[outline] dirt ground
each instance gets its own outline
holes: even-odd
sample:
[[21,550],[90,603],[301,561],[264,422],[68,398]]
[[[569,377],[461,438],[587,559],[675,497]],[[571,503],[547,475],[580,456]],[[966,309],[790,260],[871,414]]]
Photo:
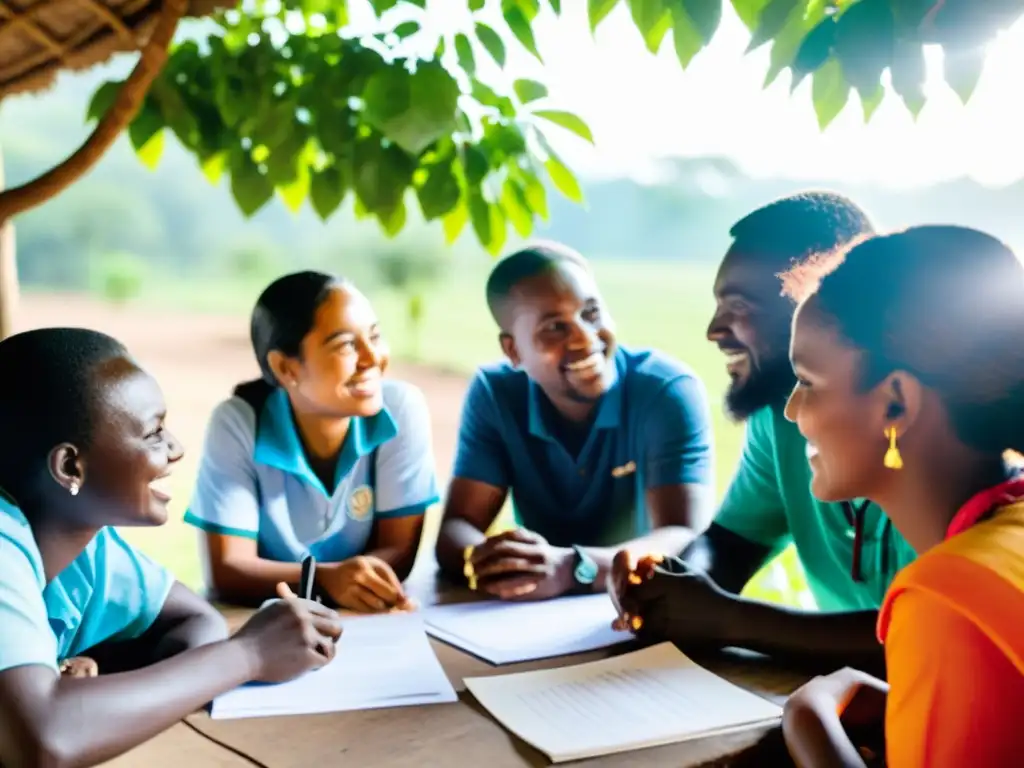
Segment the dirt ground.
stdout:
[[[258,371],[249,343],[247,317],[200,315],[134,307],[118,308],[86,296],[23,296],[18,311],[18,331],[43,326],[66,325],[94,328],[118,338],[161,383],[168,403],[168,425],[186,445],[185,473],[195,465],[201,450],[206,421],[215,405],[230,394],[232,387],[240,381],[255,377]],[[439,372],[426,367],[392,363],[387,375],[412,382],[424,391],[432,410],[434,447],[439,479],[446,482],[451,469],[461,406],[467,381],[459,375]]]

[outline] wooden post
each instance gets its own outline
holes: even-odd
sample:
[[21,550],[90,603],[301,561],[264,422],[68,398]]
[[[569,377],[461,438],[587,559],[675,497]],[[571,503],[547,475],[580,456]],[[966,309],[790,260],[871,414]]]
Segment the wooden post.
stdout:
[[[19,293],[18,278],[15,245],[15,236],[13,220],[0,220],[0,339],[10,336],[14,331]],[[2,151],[0,151],[0,191],[4,190],[4,175]]]

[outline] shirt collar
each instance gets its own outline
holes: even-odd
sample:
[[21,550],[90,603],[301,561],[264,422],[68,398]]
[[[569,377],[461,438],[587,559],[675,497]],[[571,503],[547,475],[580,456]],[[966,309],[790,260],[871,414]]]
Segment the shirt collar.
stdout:
[[[328,495],[332,494],[325,488],[308,463],[294,420],[287,394],[284,389],[278,388],[267,398],[259,418],[255,444],[254,459],[257,463],[267,465],[302,478]],[[397,435],[398,431],[397,425],[385,405],[376,415],[368,417],[352,417],[338,460],[335,476],[335,487],[352,469],[358,460]]]
[[[625,372],[625,362],[624,353],[617,349],[612,361],[615,367],[616,377],[608,391],[603,395],[598,403],[593,429],[617,429],[621,425],[623,401],[622,391]],[[549,441],[555,440],[545,419],[541,401],[543,393],[540,387],[531,379],[528,384],[528,409],[529,431],[531,435]]]

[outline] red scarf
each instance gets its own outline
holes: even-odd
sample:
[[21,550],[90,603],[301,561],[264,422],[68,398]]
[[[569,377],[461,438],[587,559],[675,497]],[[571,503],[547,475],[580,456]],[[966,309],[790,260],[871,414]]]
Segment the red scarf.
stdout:
[[1024,478],[1017,477],[980,492],[968,500],[960,509],[949,524],[946,534],[947,539],[965,531],[977,523],[998,507],[1013,503],[1024,499]]

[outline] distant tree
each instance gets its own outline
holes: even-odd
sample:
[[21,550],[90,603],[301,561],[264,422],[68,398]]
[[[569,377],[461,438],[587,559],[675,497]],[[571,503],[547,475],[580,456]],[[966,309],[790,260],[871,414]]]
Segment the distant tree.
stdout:
[[116,305],[124,305],[139,295],[144,285],[145,265],[139,257],[129,253],[107,253],[93,259],[91,265],[93,289],[99,293],[104,299]]
[[380,282],[398,293],[404,301],[408,332],[405,353],[413,359],[420,359],[422,331],[428,289],[440,279],[448,263],[446,254],[428,246],[423,248],[394,247],[383,250],[375,255],[373,262],[376,266]]
[[[547,87],[533,80],[517,79],[509,92],[501,92],[477,77],[477,58],[487,56],[503,67],[511,39],[542,61],[532,29],[543,7],[561,14],[562,0],[245,0],[239,8],[216,16],[206,40],[179,43],[128,131],[139,156],[151,166],[159,160],[166,128],[197,158],[211,180],[228,174],[233,196],[244,215],[251,216],[277,194],[295,211],[306,201],[326,220],[351,192],[358,215],[375,217],[389,237],[405,227],[408,200],[414,196],[428,221],[441,220],[449,242],[470,224],[480,242],[493,254],[503,249],[510,224],[521,237],[531,234],[536,218],[549,215],[543,176],[572,201],[582,202],[581,187],[546,139],[545,126],[556,125],[592,142],[591,130],[582,119],[547,103]],[[986,43],[1023,13],[1024,0],[732,0],[732,6],[751,32],[749,50],[772,45],[766,86],[788,67],[794,86],[810,76],[819,125],[828,126],[856,90],[868,120],[883,99],[882,74],[889,69],[893,88],[915,116],[924,104],[924,45],[935,43],[945,48],[945,78],[966,103],[980,76]],[[655,53],[670,36],[680,64],[685,68],[712,38],[720,23],[723,0],[587,0],[589,27],[594,31],[617,5],[625,4],[648,49]],[[348,21],[357,1],[371,6],[380,29],[357,38]],[[95,93],[88,115],[98,119],[115,99],[119,83],[107,83]],[[462,27],[438,30],[438,22],[465,18]]]

